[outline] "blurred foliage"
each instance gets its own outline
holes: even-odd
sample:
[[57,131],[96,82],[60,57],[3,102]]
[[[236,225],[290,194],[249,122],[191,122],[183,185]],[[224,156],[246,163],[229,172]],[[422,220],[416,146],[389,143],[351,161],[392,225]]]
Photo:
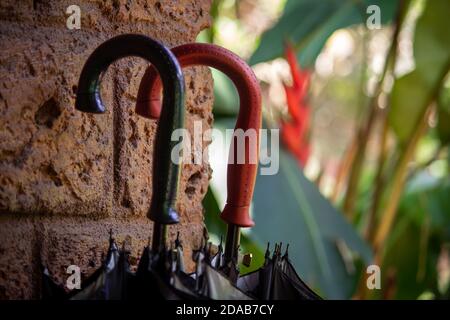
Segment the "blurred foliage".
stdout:
[[450,75],[445,84],[442,88],[439,96],[438,103],[438,126],[437,124],[439,138],[442,144],[446,145],[450,143]]
[[418,20],[415,33],[414,44],[415,70],[401,77],[396,80],[392,91],[391,110],[389,117],[390,123],[401,144],[403,144],[410,139],[419,122],[423,117],[428,106],[435,98],[450,67],[450,36],[448,18],[448,14],[450,11],[450,1],[429,1],[426,6],[422,15]]
[[[449,298],[450,250],[450,210],[448,198],[450,194],[450,79],[448,75],[450,59],[450,22],[447,18],[450,2],[438,0],[374,0],[342,1],[288,0],[278,19],[263,33],[248,31],[242,7],[254,9],[272,3],[265,0],[214,0],[213,5],[213,25],[203,32],[198,40],[225,45],[222,26],[230,24],[236,28],[236,39],[227,47],[245,55],[250,50],[250,64],[266,65],[283,54],[284,43],[287,39],[294,44],[302,67],[308,66],[313,70],[311,101],[315,114],[313,148],[327,155],[333,153],[328,149],[343,150],[352,143],[344,140],[353,132],[352,121],[360,128],[370,110],[369,99],[375,100],[375,124],[368,134],[368,153],[364,155],[363,168],[357,180],[358,192],[355,200],[356,216],[350,225],[338,210],[349,176],[344,174],[343,188],[332,203],[319,192],[328,184],[317,180],[317,186],[309,180],[315,175],[302,171],[283,147],[280,151],[280,171],[274,176],[258,175],[253,204],[253,217],[257,225],[242,235],[242,252],[254,252],[254,260],[250,269],[241,268],[244,273],[259,267],[262,262],[263,251],[268,241],[289,243],[291,256],[300,276],[327,298],[348,298],[355,294],[360,298],[413,299],[420,297]],[[231,128],[230,121],[237,114],[239,101],[233,84],[223,75],[214,71],[215,91],[215,126]],[[225,189],[213,184],[204,199],[205,217],[209,232],[216,237],[225,236],[225,225],[219,218],[221,204],[220,197]],[[341,72],[336,66],[318,70],[332,63],[328,45],[343,28],[357,45],[341,62],[347,71]],[[379,60],[386,60],[389,53],[379,45],[383,36],[388,45],[393,42],[392,29],[402,2],[407,20],[401,27],[398,43],[392,43],[401,49],[388,67],[386,78],[380,76]],[[386,239],[380,249],[365,233],[373,201],[378,201],[373,230],[378,231],[385,222],[387,208],[393,212]],[[365,267],[373,261],[371,245],[377,262],[381,266],[382,290],[365,290]],[[383,30],[368,30],[364,23],[368,17],[367,6],[375,4],[380,7]],[[262,83],[265,111],[273,107],[272,97],[285,92],[267,92],[269,82]],[[316,170],[325,182],[335,179],[336,174],[327,172],[327,162],[320,162]],[[405,53],[412,51],[412,65],[405,68]],[[381,190],[382,197],[374,198],[375,189]],[[378,85],[382,88],[378,93],[369,88]],[[247,16],[259,16],[248,9]],[[218,155],[226,160],[226,153]],[[266,119],[272,125],[274,119]]]
[[213,111],[216,118],[225,117],[235,116],[238,114],[239,106],[239,98],[236,90],[232,82],[227,76],[220,72],[216,70],[212,70],[213,77],[215,86],[214,87],[214,106]]
[[378,5],[381,11],[381,22],[384,23],[391,21],[398,3],[398,0],[363,0],[359,1],[347,0],[330,0],[326,1],[306,0],[289,0],[286,5],[282,16],[274,27],[270,29],[262,36],[261,41],[257,49],[252,56],[249,61],[252,65],[282,56],[283,52],[284,42],[289,41],[295,44],[298,54],[298,58],[301,65],[305,67],[312,66],[327,40],[332,34],[336,30],[356,24],[363,23],[367,20],[367,15],[366,10],[369,5]]
[[450,177],[437,178],[424,171],[416,174],[410,181],[406,189],[399,208],[397,226],[390,236],[387,246],[382,268],[385,272],[383,274],[383,283],[387,286],[392,282],[392,295],[388,298],[403,299],[415,299],[426,290],[432,291],[437,295],[445,293],[438,290],[438,280],[437,263],[442,244],[450,240],[450,203],[448,199],[450,192]]
[[[320,192],[315,185],[306,178],[294,158],[282,149],[280,153],[280,165],[279,172],[274,175],[258,175],[253,199],[252,216],[255,222],[255,226],[242,235],[242,246],[243,252],[253,252],[255,259],[252,268],[261,266],[263,259],[263,253],[260,248],[264,248],[268,242],[273,246],[277,243],[282,242],[289,245],[290,258],[295,265],[300,276],[310,285],[316,288],[328,298],[350,298],[359,276],[357,269],[360,265],[359,260],[367,264],[372,261],[372,253],[370,247],[362,240],[354,229]],[[215,190],[213,183],[203,203],[207,211],[206,222],[209,232],[215,235],[225,235],[225,225],[219,218],[219,205],[213,196],[215,192],[225,192],[225,181],[221,181],[221,186]],[[232,126],[232,120],[216,119],[215,128],[223,131]],[[227,159],[227,145],[226,149],[220,150],[215,149],[215,157],[222,159]],[[261,149],[270,148],[263,139]],[[250,246],[257,248],[256,252]],[[245,272],[245,268],[240,271]]]

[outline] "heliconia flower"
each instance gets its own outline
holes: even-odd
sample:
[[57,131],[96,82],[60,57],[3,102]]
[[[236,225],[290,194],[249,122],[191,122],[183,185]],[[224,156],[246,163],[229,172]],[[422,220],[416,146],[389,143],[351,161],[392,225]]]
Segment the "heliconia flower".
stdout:
[[307,102],[307,95],[309,87],[310,76],[310,72],[306,70],[301,70],[296,58],[295,52],[290,44],[287,44],[285,50],[285,57],[289,65],[292,78],[292,86],[288,86],[287,84],[283,84],[285,91],[288,110],[290,118],[286,120],[281,120],[281,132],[282,140],[285,146],[295,157],[301,167],[306,166],[310,154],[309,135],[310,108]]

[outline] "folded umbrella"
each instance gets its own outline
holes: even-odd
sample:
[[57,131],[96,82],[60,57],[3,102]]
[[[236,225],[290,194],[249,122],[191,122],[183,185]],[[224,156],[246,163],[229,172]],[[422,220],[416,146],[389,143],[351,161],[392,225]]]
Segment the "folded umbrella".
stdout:
[[[145,59],[152,63],[161,76],[165,93],[163,102],[164,110],[161,114],[161,120],[156,132],[153,166],[153,191],[150,209],[147,215],[154,223],[154,227],[151,248],[145,248],[136,274],[129,277],[127,281],[115,286],[110,286],[108,281],[83,286],[82,291],[74,296],[83,299],[98,299],[96,292],[109,290],[114,287],[114,293],[101,296],[106,299],[145,298],[152,295],[164,298],[186,297],[170,285],[171,277],[169,262],[171,253],[166,246],[167,225],[178,223],[179,219],[175,207],[178,193],[180,172],[178,163],[171,161],[171,150],[176,146],[176,142],[171,140],[171,135],[174,130],[184,127],[184,79],[179,65],[173,54],[161,43],[143,35],[128,34],[115,37],[101,44],[90,56],[84,66],[80,76],[75,106],[77,110],[92,113],[105,113],[105,108],[101,99],[100,88],[102,76],[110,64],[118,59],[129,56],[137,56]],[[104,277],[102,269],[98,269],[99,277]]]
[[[249,213],[249,208],[253,194],[257,170],[259,146],[259,131],[261,127],[261,97],[259,84],[252,70],[243,60],[233,53],[221,47],[209,44],[196,44],[182,45],[172,49],[182,67],[197,65],[205,65],[213,67],[225,73],[234,83],[239,95],[240,103],[239,112],[235,128],[235,133],[253,129],[256,137],[255,141],[244,139],[244,161],[239,162],[238,137],[234,136],[230,150],[230,154],[234,156],[228,164],[227,181],[227,202],[220,216],[228,225],[224,254],[219,245],[219,251],[210,262],[203,273],[204,277],[208,279],[205,294],[211,297],[225,297],[230,296],[225,289],[217,289],[216,283],[221,283],[220,279],[206,276],[210,270],[218,270],[226,275],[230,282],[249,294],[260,299],[319,298],[299,277],[289,260],[287,253],[282,257],[280,252],[281,248],[277,246],[276,253],[272,259],[266,256],[266,262],[262,268],[252,274],[239,277],[239,271],[237,266],[241,227],[250,227],[254,225]],[[157,72],[153,67],[148,67],[139,87],[136,109],[137,113],[145,117],[157,119],[162,111],[160,100],[160,84]],[[251,286],[243,285],[252,282]],[[285,294],[278,293],[284,290]]]
[[[259,131],[261,127],[261,96],[258,82],[251,68],[239,57],[227,49],[215,45],[195,43],[182,45],[172,49],[182,67],[187,67],[197,65],[205,65],[215,68],[224,73],[233,81],[239,94],[240,102],[239,115],[235,127],[235,132],[229,154],[235,156],[228,162],[228,193],[227,202],[221,216],[228,225],[224,255],[218,259],[222,262],[214,268],[205,264],[203,276],[210,289],[206,290],[208,296],[225,298],[232,297],[229,293],[233,291],[234,283],[238,274],[237,266],[241,227],[250,227],[254,224],[249,214],[249,208],[251,201],[257,172],[259,145]],[[139,87],[136,109],[137,113],[145,117],[154,118],[159,118],[164,109],[160,102],[160,84],[157,71],[152,67],[148,67]],[[221,289],[223,294],[218,293],[216,289],[221,287],[214,284],[222,283],[222,275],[211,275],[217,270],[226,275],[227,282],[232,282],[225,289]],[[245,134],[252,130],[254,139],[247,139]],[[242,137],[238,137],[241,133],[245,133]]]
[[78,110],[89,112],[104,112],[104,108],[100,97],[99,86],[101,75],[111,63],[117,59],[130,55],[142,57],[152,63],[161,76],[164,90],[164,110],[156,132],[153,167],[153,193],[148,217],[154,222],[154,227],[151,248],[145,248],[136,273],[132,288],[130,288],[130,297],[139,298],[146,298],[150,296],[163,299],[196,298],[195,293],[191,296],[171,286],[172,278],[170,267],[173,252],[166,247],[167,225],[178,223],[179,219],[175,207],[178,195],[180,171],[178,162],[171,160],[171,152],[178,142],[171,140],[172,131],[184,127],[184,79],[179,65],[173,54],[165,46],[158,42],[142,35],[124,35],[112,39],[104,43],[90,56],[83,69],[78,90],[76,106]]

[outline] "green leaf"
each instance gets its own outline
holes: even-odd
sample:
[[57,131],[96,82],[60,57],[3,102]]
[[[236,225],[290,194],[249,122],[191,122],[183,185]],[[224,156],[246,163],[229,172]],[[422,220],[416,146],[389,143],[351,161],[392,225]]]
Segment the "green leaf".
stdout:
[[250,59],[250,65],[274,59],[283,55],[284,41],[289,40],[295,45],[301,65],[307,67],[312,65],[328,39],[334,31],[357,24],[364,23],[370,15],[366,13],[368,5],[376,5],[380,7],[381,17],[381,23],[386,23],[391,21],[397,7],[398,0],[328,0],[324,1],[310,0],[289,0],[286,5],[283,14],[277,23],[270,29],[263,34],[260,44]]
[[409,140],[415,129],[424,115],[427,108],[436,97],[443,81],[450,67],[450,32],[448,32],[450,25],[450,21],[447,16],[450,11],[450,1],[427,1],[426,6],[422,15],[418,20],[414,38],[414,44],[415,68],[412,72],[401,77],[395,81],[391,97],[391,110],[389,114],[389,121],[401,144],[405,143]]
[[[348,271],[341,252],[343,248],[362,259],[367,264],[372,262],[372,254],[370,248],[358,235],[354,229],[334,207],[321,194],[314,184],[305,177],[294,159],[284,151],[280,149],[280,171],[275,175],[268,176],[258,175],[254,198],[254,211],[253,216],[256,224],[252,231],[252,236],[263,245],[268,241],[272,243],[281,242],[290,244],[290,256],[301,277],[312,286],[318,288],[327,298],[349,298],[353,292],[355,283],[359,276],[357,272],[352,273]],[[346,261],[351,264],[356,261]]]
[[[274,175],[262,175],[258,173],[252,205],[252,216],[256,225],[250,229],[244,229],[245,235],[260,248],[265,248],[269,241],[272,249],[275,243],[289,243],[289,254],[300,276],[310,285],[316,289],[324,296],[328,298],[349,298],[353,292],[360,273],[360,260],[367,264],[372,262],[372,253],[370,247],[360,238],[355,230],[335,208],[321,194],[315,185],[304,176],[296,161],[288,154],[280,148],[279,171]],[[226,163],[228,146],[222,146],[216,139],[209,149],[210,161],[213,171],[213,177],[211,184],[213,190],[219,200],[220,207],[224,205],[224,195],[226,195]],[[215,128],[223,131],[227,128],[234,128],[234,121],[215,121]],[[265,139],[261,139],[261,150],[268,148]],[[211,224],[207,213],[207,225]],[[224,230],[218,232],[224,234]],[[353,267],[354,271],[350,272]]]
[[238,114],[239,106],[239,99],[236,88],[231,80],[224,74],[214,69],[211,69],[214,81],[214,104],[213,111],[215,118],[220,117],[224,117],[233,116]]

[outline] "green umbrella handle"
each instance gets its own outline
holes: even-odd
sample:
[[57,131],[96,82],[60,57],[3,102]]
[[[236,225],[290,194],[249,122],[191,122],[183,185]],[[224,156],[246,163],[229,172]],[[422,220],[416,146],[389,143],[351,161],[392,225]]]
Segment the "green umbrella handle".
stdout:
[[153,194],[148,217],[155,222],[156,237],[164,238],[164,229],[162,225],[178,223],[179,219],[175,206],[177,200],[180,171],[178,163],[171,161],[171,151],[177,145],[177,141],[171,141],[172,132],[176,129],[184,127],[184,78],[177,60],[170,50],[161,43],[143,35],[128,34],[115,37],[101,44],[90,56],[84,66],[80,76],[75,107],[79,111],[94,113],[104,113],[105,109],[100,94],[100,84],[103,74],[111,63],[126,56],[136,56],[146,59],[155,67],[162,79],[164,91],[163,108],[161,115],[161,120],[157,129],[154,151],[153,172]]

